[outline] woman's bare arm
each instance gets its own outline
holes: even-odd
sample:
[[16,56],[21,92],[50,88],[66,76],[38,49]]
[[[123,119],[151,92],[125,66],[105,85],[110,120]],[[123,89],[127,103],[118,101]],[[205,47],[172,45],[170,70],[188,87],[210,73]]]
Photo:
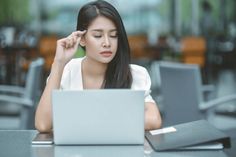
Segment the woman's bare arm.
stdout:
[[62,76],[65,65],[71,60],[76,52],[77,49],[81,38],[85,31],[77,31],[72,33],[72,34],[65,38],[63,38],[57,41],[56,55],[55,56],[54,61],[52,65],[50,76],[42,95],[37,108],[35,118],[35,125],[36,129],[40,132],[51,132],[52,126],[52,108],[51,99],[52,91],[55,89],[59,89]]
[[156,104],[151,102],[146,102],[145,105],[145,130],[151,130],[160,128],[162,124],[162,121],[160,113],[158,108]]
[[51,98],[52,90],[57,89],[59,89],[61,80],[62,73],[64,68],[64,66],[57,62],[52,63],[52,67],[50,77],[47,83],[40,100],[36,111],[35,120],[35,125],[36,129],[40,132],[50,132],[52,128],[52,111]]

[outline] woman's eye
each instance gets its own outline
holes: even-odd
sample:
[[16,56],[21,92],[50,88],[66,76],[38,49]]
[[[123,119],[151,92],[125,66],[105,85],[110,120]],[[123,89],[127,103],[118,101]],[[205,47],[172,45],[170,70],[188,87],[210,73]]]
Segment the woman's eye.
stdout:
[[119,36],[115,35],[110,35],[111,38],[117,38]]
[[94,35],[95,38],[101,38],[103,36],[99,35]]

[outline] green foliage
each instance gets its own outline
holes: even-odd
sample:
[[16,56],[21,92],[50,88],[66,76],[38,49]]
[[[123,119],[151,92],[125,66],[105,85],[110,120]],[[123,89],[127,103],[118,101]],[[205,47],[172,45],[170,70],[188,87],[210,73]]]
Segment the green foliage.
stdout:
[[75,59],[76,58],[84,57],[85,55],[85,51],[80,47],[79,47],[75,55]]
[[0,25],[15,25],[22,24],[29,21],[30,17],[29,12],[29,0],[1,0],[0,3]]

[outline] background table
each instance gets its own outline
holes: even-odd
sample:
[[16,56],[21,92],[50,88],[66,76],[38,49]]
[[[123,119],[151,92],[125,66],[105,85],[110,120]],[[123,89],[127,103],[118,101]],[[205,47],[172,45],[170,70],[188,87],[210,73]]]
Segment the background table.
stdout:
[[[23,131],[18,130],[12,131],[2,130],[0,133],[0,157],[181,157],[179,156],[204,157],[220,157],[235,156],[236,140],[236,135],[232,140],[232,148],[230,149],[211,151],[181,151],[159,152],[154,152],[151,148],[147,142],[145,142],[144,146],[84,146],[56,146],[52,145],[42,146],[31,145],[32,140],[37,133],[37,131],[33,130],[21,130]],[[231,132],[234,134],[236,132]]]

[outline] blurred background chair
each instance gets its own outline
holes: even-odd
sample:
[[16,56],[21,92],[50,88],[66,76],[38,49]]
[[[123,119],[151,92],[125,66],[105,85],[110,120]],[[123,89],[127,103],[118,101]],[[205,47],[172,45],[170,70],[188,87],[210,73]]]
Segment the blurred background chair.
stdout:
[[[180,63],[161,62],[160,65],[161,89],[161,91],[163,98],[163,106],[164,110],[163,115],[163,125],[166,126],[202,119],[206,119],[210,122],[214,124],[215,116],[215,111],[216,107],[224,103],[231,101],[236,100],[236,94],[229,95],[218,98],[215,97],[214,90],[214,86],[210,85],[202,85],[202,80],[199,65],[184,64]],[[235,122],[235,128],[236,126],[236,118],[234,118]]]
[[39,52],[41,57],[45,59],[44,69],[46,74],[47,77],[50,71],[51,67],[51,66],[53,62],[56,50],[56,45],[58,38],[57,36],[53,35],[49,35],[47,36],[42,36],[39,41]]
[[181,42],[181,50],[183,53],[182,59],[184,63],[194,64],[198,64],[200,67],[204,67],[205,65],[205,60],[206,60],[205,56],[206,48],[207,48],[206,41],[203,37],[189,36],[185,37],[184,37]]
[[151,94],[156,103],[157,104],[160,111],[161,112],[163,112],[163,103],[162,105],[163,98],[161,92],[161,86],[160,88],[161,84],[160,71],[160,65],[161,61],[153,61],[150,66],[149,75],[150,73],[151,83]]
[[148,40],[146,35],[145,34],[141,34],[139,35],[129,35],[128,37],[128,41],[130,46],[132,59],[135,59],[146,58],[148,54],[146,53],[145,49],[145,45],[149,44],[148,43]]
[[24,87],[18,86],[4,85],[0,85],[0,129],[30,129],[34,128],[34,115],[35,107],[39,99],[40,93],[41,95],[42,72],[44,64],[44,59],[42,58],[38,58],[30,63],[29,70],[28,70],[26,79]]

